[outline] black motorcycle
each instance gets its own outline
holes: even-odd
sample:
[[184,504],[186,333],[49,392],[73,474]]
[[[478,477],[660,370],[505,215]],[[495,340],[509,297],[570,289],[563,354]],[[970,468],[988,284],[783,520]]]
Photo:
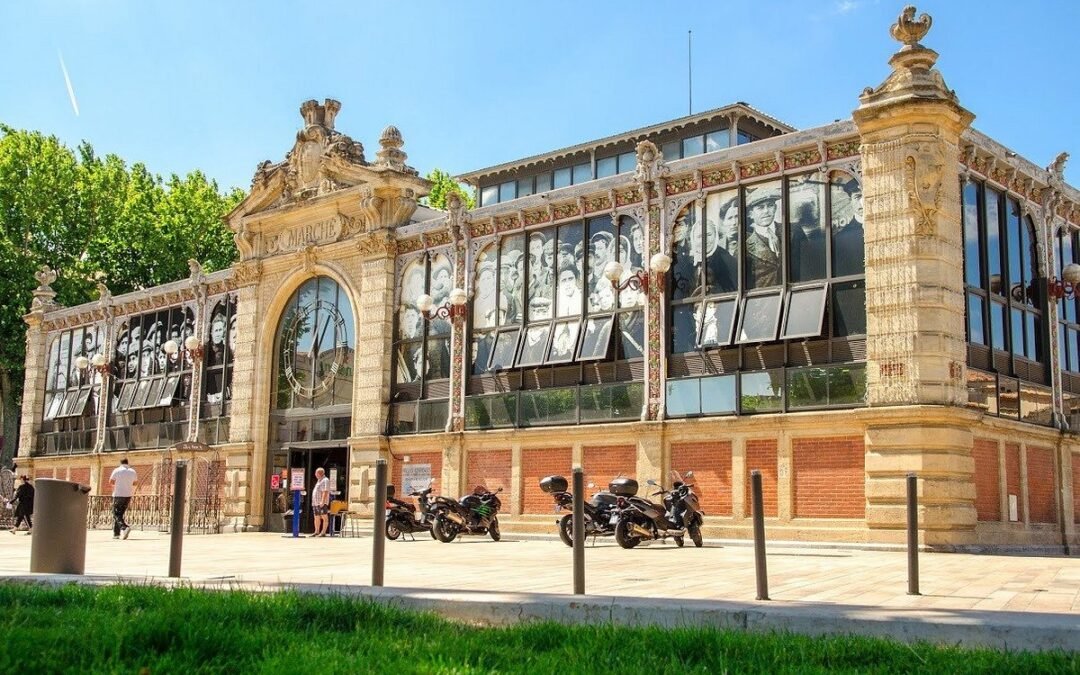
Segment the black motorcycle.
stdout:
[[395,498],[395,487],[391,484],[387,484],[387,495],[385,529],[386,537],[391,540],[396,540],[403,534],[411,534],[425,531],[435,538],[432,527],[435,515],[432,509],[434,501],[430,496],[434,479],[432,479],[425,490],[408,493],[410,497],[416,498],[419,510],[411,503]]
[[435,517],[432,528],[433,537],[444,543],[452,542],[458,535],[488,535],[495,541],[499,541],[501,537],[497,515],[502,503],[497,496],[502,490],[501,486],[493,492],[482,486],[477,486],[472,493],[456,501],[448,497],[440,496],[435,499]]
[[659,489],[649,496],[662,496],[663,504],[658,504],[642,498],[631,496],[620,499],[617,505],[618,512],[615,516],[615,537],[620,546],[626,549],[634,548],[643,540],[665,540],[670,536],[679,547],[683,546],[684,536],[689,536],[697,548],[703,545],[701,530],[704,513],[701,509],[697,496],[693,491],[693,485],[687,481],[693,477],[693,471],[688,471],[685,479],[677,472],[672,472],[673,485],[670,491],[658,486],[654,480],[649,479],[646,483]]
[[[584,524],[586,536],[608,536],[614,534],[614,525],[610,516],[615,509],[618,496],[611,491],[610,485],[609,490],[596,492],[589,501],[584,502]],[[556,504],[555,513],[567,512],[557,520],[560,538],[568,547],[573,545],[572,529],[573,525],[573,494],[567,491],[568,485],[566,477],[556,475],[546,477],[540,481],[540,487],[546,493],[551,494]]]

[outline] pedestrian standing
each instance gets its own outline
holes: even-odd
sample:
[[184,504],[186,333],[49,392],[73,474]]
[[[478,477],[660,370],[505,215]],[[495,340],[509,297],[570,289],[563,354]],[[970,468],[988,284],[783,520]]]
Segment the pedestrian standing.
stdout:
[[329,519],[328,514],[330,494],[329,480],[325,475],[325,470],[320,467],[316,469],[316,477],[317,481],[312,494],[312,506],[313,510],[315,531],[314,536],[321,537],[326,535],[328,529]]
[[13,498],[11,502],[15,504],[14,512],[15,524],[11,531],[13,535],[19,528],[21,522],[25,521],[27,530],[27,534],[31,534],[32,524],[31,516],[33,512],[35,490],[27,474],[20,477],[21,483],[16,489]]
[[130,528],[125,519],[125,514],[129,505],[137,478],[137,472],[129,466],[127,458],[123,458],[117,468],[113,470],[109,481],[113,484],[113,493],[114,539],[127,539],[130,533]]

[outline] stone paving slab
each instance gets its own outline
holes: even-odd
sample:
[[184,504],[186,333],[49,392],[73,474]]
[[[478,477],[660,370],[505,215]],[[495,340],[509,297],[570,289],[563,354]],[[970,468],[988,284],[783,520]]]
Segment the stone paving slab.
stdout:
[[[425,536],[412,541],[386,542],[385,590],[370,588],[371,535],[349,538],[288,538],[272,532],[186,536],[183,543],[183,583],[268,590],[284,587],[345,591],[439,612],[458,619],[499,623],[517,616],[589,622],[601,617],[626,623],[730,625],[756,630],[789,630],[807,634],[852,633],[1016,649],[1080,649],[1080,558],[923,553],[920,557],[921,596],[906,595],[906,556],[903,552],[833,549],[817,551],[770,544],[768,564],[771,602],[756,602],[753,551],[749,546],[710,542],[700,549],[651,543],[626,552],[608,538],[586,548],[586,590],[590,596],[572,596],[572,555],[560,541],[507,536],[500,542],[472,536],[444,545]],[[135,530],[128,540],[113,540],[109,531],[88,532],[86,580],[160,580],[168,574],[168,534]],[[30,536],[0,534],[0,576],[23,579],[29,570]]]

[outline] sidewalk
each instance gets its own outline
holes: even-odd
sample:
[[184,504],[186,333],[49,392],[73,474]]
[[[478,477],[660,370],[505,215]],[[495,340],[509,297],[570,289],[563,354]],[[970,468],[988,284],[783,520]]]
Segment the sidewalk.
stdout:
[[[771,602],[756,602],[752,547],[706,541],[704,549],[652,543],[626,552],[608,538],[586,549],[586,596],[572,596],[572,555],[562,542],[509,536],[500,542],[474,536],[443,545],[425,536],[413,541],[387,541],[384,589],[370,589],[371,534],[356,538],[293,539],[266,533],[185,536],[183,548],[182,582],[258,590],[288,587],[361,594],[466,620],[496,623],[534,617],[591,623],[602,619],[634,624],[731,626],[755,630],[788,630],[807,634],[853,633],[1017,649],[1080,649],[1080,558],[921,553],[921,596],[906,595],[906,555],[902,552],[768,546]],[[159,580],[168,573],[168,534],[134,531],[127,541],[113,541],[108,530],[88,533],[86,572],[88,581]],[[0,538],[0,576],[24,579],[29,569],[30,537],[20,535]]]

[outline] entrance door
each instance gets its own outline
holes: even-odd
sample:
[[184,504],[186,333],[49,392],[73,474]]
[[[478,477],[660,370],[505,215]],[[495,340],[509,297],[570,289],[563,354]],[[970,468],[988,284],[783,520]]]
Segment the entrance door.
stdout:
[[[303,533],[310,533],[314,531],[314,522],[311,501],[311,497],[316,481],[315,470],[322,467],[330,480],[331,500],[347,499],[348,473],[348,448],[299,448],[291,447],[289,451],[289,480],[285,485],[286,489],[291,484],[292,472],[299,469],[303,471],[305,489],[301,496],[301,515],[300,528]],[[292,496],[290,493],[289,498],[290,509]]]

